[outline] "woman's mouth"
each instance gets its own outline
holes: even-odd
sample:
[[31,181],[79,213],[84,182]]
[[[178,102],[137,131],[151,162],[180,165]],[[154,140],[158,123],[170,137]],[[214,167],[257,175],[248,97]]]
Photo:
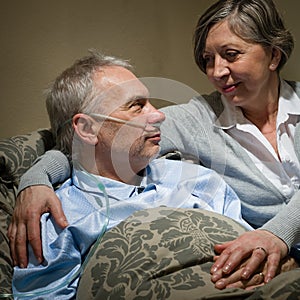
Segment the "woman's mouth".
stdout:
[[235,83],[237,84],[227,85],[223,86],[222,89],[223,93],[227,94],[230,93],[234,92],[237,88],[240,83]]

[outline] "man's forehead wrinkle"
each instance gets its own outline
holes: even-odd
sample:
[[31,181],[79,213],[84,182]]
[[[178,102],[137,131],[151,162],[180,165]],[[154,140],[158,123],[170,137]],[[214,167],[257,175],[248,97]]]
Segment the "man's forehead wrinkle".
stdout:
[[109,78],[106,77],[106,78],[102,80],[102,85],[101,83],[102,89],[102,94],[111,95],[109,96],[118,95],[120,96],[121,94],[130,101],[149,98],[149,92],[147,88],[137,79],[134,79],[121,82],[117,82],[117,83]]
[[119,67],[105,67],[98,71],[94,74],[95,84],[96,90],[98,90],[97,94],[98,94],[95,98],[98,104],[102,106],[101,111],[106,114],[109,114],[116,109],[123,107],[132,102],[142,99],[149,99],[149,92],[145,85],[130,71],[126,69]]
[[120,86],[124,84],[125,85],[130,85],[128,84],[135,85],[141,87],[146,88],[142,82],[130,71],[122,67],[118,66],[106,66],[94,72],[94,77],[95,81],[98,85],[101,84],[103,88],[110,88],[111,86],[118,85]]
[[106,74],[105,69],[100,69],[102,70],[98,70],[94,75],[94,83],[96,87],[102,89],[102,90],[105,89],[109,88],[115,84],[112,82],[112,78]]
[[149,92],[147,88],[141,82],[138,78],[134,78],[136,79],[129,80],[118,84],[119,87],[123,94],[128,100],[132,101],[142,99],[148,99],[149,97]]

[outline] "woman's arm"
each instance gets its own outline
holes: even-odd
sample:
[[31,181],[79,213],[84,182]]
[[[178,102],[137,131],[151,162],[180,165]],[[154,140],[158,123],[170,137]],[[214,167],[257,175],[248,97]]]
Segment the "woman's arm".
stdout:
[[55,184],[64,182],[66,179],[70,177],[71,171],[70,165],[67,157],[61,152],[57,150],[50,150],[36,160],[34,164],[21,178],[20,183],[18,189],[18,195],[26,188],[30,186],[37,185],[45,185],[51,188]]
[[26,267],[28,263],[27,246],[27,239],[32,247],[36,258],[41,262],[43,258],[40,234],[40,216],[46,212],[50,212],[58,225],[63,228],[69,225],[62,210],[60,201],[53,190],[52,185],[62,182],[70,176],[70,166],[67,157],[59,151],[54,150],[50,150],[40,157],[32,167],[22,176],[19,187],[18,195],[11,223],[8,230],[8,234],[12,256],[14,264],[22,267]]

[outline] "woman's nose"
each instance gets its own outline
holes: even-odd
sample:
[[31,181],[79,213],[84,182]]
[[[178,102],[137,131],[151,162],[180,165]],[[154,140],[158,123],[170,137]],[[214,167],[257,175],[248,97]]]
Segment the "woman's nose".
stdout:
[[217,80],[221,79],[225,76],[229,75],[230,73],[230,71],[228,67],[228,63],[227,60],[222,58],[223,57],[218,56],[216,57],[215,57],[213,69],[212,75],[216,81]]

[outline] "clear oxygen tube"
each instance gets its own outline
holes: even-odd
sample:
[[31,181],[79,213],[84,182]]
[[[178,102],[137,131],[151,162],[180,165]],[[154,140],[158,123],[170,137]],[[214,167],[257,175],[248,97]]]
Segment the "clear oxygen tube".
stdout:
[[147,132],[157,132],[159,129],[161,125],[161,122],[151,123],[151,124],[147,122],[143,123],[138,122],[134,121],[130,121],[117,118],[105,115],[93,113],[90,113],[89,116],[100,119],[105,120],[107,120],[123,124],[129,126],[137,128],[140,128]]
[[[151,133],[152,132],[157,132],[159,129],[161,125],[161,122],[158,122],[149,124],[148,122],[143,122],[145,123],[140,122],[125,120],[107,115],[93,113],[86,114],[96,119],[106,120],[119,123],[133,127],[138,128],[140,128],[147,132]],[[63,123],[58,129],[58,132],[67,124],[73,121],[71,120],[73,119],[69,119]]]
[[[0,294],[1,299],[9,298],[13,296],[19,299],[28,299],[34,296],[40,296],[45,295],[51,292],[53,292],[63,287],[67,287],[70,284],[76,279],[81,276],[87,264],[101,242],[103,236],[107,229],[109,221],[109,216],[110,210],[109,203],[109,199],[105,189],[105,186],[101,183],[97,177],[89,173],[83,169],[80,165],[76,164],[76,167],[87,176],[89,176],[92,182],[94,182],[104,197],[106,206],[106,217],[100,233],[96,241],[88,253],[84,261],[78,270],[74,273],[72,277],[63,282],[56,287],[49,289],[40,290],[36,292],[17,293],[13,294],[7,293]],[[97,203],[99,207],[103,207],[103,203],[99,197],[95,197]]]

